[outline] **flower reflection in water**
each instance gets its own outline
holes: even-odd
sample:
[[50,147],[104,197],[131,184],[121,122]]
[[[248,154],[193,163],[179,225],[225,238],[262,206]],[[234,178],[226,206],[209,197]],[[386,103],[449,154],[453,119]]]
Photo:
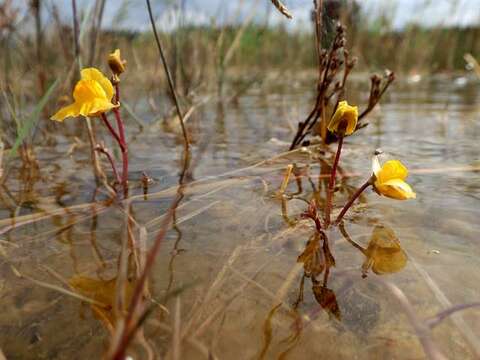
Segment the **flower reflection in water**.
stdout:
[[341,233],[347,241],[364,254],[366,258],[362,266],[362,274],[365,278],[370,269],[377,275],[389,274],[397,272],[401,270],[406,266],[407,260],[406,254],[401,247],[400,242],[392,229],[383,225],[378,225],[374,228],[367,247],[365,248],[353,241],[346,232],[344,227],[340,226]]

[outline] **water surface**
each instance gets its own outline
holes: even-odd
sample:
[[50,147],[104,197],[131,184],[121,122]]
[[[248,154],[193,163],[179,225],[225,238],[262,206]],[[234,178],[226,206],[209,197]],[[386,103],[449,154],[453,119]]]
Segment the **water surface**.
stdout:
[[[410,170],[409,182],[417,193],[416,201],[393,201],[368,190],[345,218],[343,233],[337,228],[328,231],[330,253],[336,265],[322,270],[315,281],[304,278],[303,301],[297,302],[304,266],[313,256],[326,256],[314,236],[314,225],[307,220],[296,221],[314,192],[325,188],[325,160],[330,163],[335,145],[330,150],[317,147],[281,157],[293,135],[291,126],[307,114],[313,103],[312,83],[276,80],[250,90],[235,102],[210,100],[198,107],[188,122],[194,144],[194,164],[186,194],[177,213],[176,227],[167,234],[156,264],[150,286],[153,298],[171,312],[155,309],[144,325],[144,342],[137,341],[130,351],[134,358],[146,358],[148,352],[170,356],[174,307],[181,307],[182,358],[201,359],[208,351],[219,359],[328,358],[347,359],[426,358],[417,324],[426,325],[425,320],[452,306],[480,301],[480,232],[479,81],[469,77],[466,83],[450,77],[436,77],[413,84],[398,82],[370,118],[371,125],[347,139],[342,156],[342,178],[335,200],[335,214],[348,197],[370,174],[371,154],[379,147],[392,158],[401,159]],[[125,213],[120,205],[106,201],[109,196],[94,184],[86,143],[71,148],[79,129],[78,120],[70,120],[67,130],[62,129],[37,146],[38,168],[25,169],[16,163],[1,191],[0,304],[4,311],[0,319],[0,347],[9,358],[98,358],[109,344],[108,321],[80,300],[57,289],[83,293],[78,289],[90,285],[88,294],[108,303],[117,273],[120,244],[125,232]],[[132,211],[135,235],[151,245],[174,193],[179,174],[181,139],[175,122],[154,121],[159,117],[144,109],[144,98],[128,100],[147,125],[143,130],[129,117]],[[437,349],[451,359],[475,359],[480,355],[480,310],[473,308],[459,312],[439,323],[428,335]],[[287,202],[289,223],[282,214],[281,202],[276,195],[287,165],[294,162],[303,170],[302,191]],[[368,88],[354,83],[349,100],[365,104]],[[144,197],[140,180],[142,170],[155,180]],[[299,192],[292,177],[286,194]]]

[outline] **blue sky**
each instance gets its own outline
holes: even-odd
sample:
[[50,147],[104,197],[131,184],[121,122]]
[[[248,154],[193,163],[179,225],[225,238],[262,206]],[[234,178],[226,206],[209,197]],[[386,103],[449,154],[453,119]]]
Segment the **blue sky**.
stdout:
[[[465,25],[480,24],[480,0],[358,0],[363,12],[369,15],[369,19],[374,19],[379,15],[383,14],[390,18],[395,28],[400,28],[410,23],[418,23],[426,26],[447,25]],[[158,20],[158,25],[166,29],[173,27],[176,20],[174,6],[165,4],[179,4],[185,1],[185,11],[186,17],[189,22],[200,24],[215,22],[221,23],[241,20],[247,16],[254,6],[257,20],[264,20],[270,6],[270,0],[151,0]],[[148,29],[148,18],[144,0],[107,0],[104,22],[104,27],[115,27],[130,28],[138,30]],[[288,20],[281,16],[275,11],[270,11],[270,24],[283,22],[293,29],[309,29],[309,15],[312,5],[312,0],[283,0],[294,16],[294,20]],[[59,6],[61,12],[68,18],[71,12],[71,0],[51,0]],[[79,9],[86,13],[94,4],[95,0],[77,0]],[[122,8],[124,16],[122,21],[118,21]]]

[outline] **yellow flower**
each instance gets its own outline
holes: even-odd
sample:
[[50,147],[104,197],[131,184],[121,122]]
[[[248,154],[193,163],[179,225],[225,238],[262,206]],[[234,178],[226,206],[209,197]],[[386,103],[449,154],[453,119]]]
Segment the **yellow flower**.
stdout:
[[113,53],[109,54],[108,59],[108,64],[110,68],[115,75],[119,75],[125,71],[126,64],[127,62],[126,61],[121,59],[120,50],[116,49]]
[[373,186],[377,193],[394,199],[403,200],[416,198],[416,194],[408,184],[404,181],[408,175],[408,170],[399,160],[390,160],[386,162],[381,167],[377,156],[374,156],[372,165],[374,176],[374,182]]
[[81,71],[81,78],[77,83],[73,92],[74,103],[67,106],[61,109],[50,118],[50,119],[62,122],[65,118],[81,116],[90,117],[97,116],[117,106],[112,103],[112,99],[114,94],[114,90],[110,80],[103,75],[97,68],[86,68]]
[[350,106],[347,101],[340,101],[335,112],[328,125],[328,130],[334,133],[344,135],[348,135],[352,134],[355,130],[357,124],[358,118],[358,108],[355,106]]

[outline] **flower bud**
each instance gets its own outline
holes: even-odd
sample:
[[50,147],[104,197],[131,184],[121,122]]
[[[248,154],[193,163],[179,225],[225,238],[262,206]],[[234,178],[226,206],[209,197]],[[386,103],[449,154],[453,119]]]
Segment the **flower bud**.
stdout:
[[124,72],[126,68],[126,60],[122,60],[121,57],[119,48],[118,50],[117,48],[114,52],[108,55],[108,64],[114,75],[117,76]]
[[355,131],[358,119],[358,108],[355,106],[351,106],[345,101],[340,101],[338,106],[333,116],[328,125],[328,130],[338,135],[350,135]]

